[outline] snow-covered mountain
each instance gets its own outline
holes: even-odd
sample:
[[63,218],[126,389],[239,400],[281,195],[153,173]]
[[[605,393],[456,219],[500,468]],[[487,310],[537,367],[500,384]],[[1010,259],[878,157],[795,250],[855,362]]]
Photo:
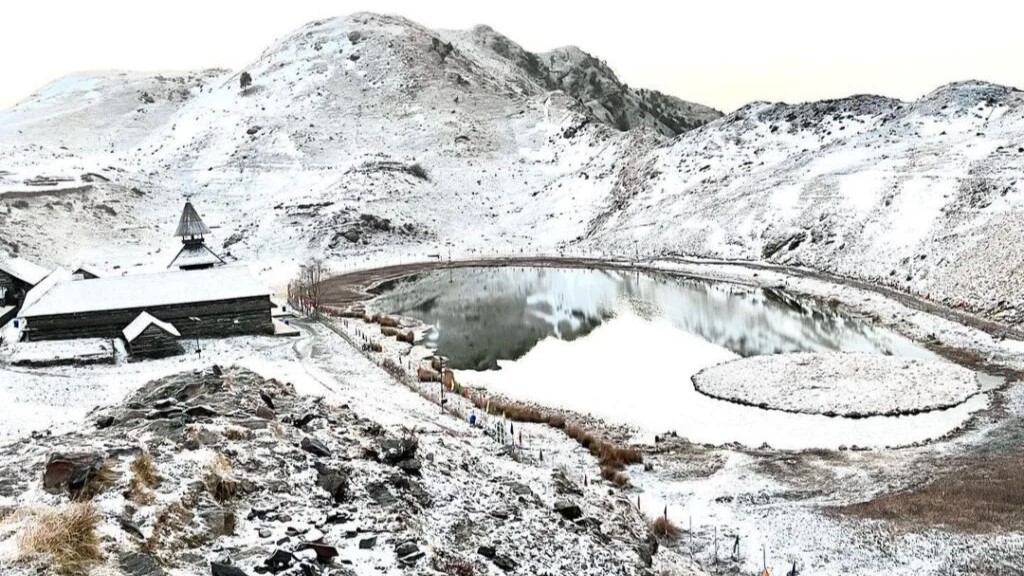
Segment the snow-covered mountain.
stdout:
[[1024,319],[1022,218],[1024,211],[1024,92],[977,81],[947,85],[911,103],[871,96],[796,105],[756,103],[646,153],[623,172],[601,215],[589,225],[588,242],[627,251],[638,238],[653,251],[739,259],[760,259],[796,264],[887,284],[957,306],[968,306],[1015,323]]
[[[334,262],[359,262],[381,251],[421,255],[426,251],[539,251],[572,244],[599,251],[688,254],[792,263],[883,282],[1018,323],[1022,318],[1020,219],[1024,154],[1024,97],[1018,90],[971,81],[946,86],[912,103],[872,96],[797,105],[754,103],[724,117],[708,108],[623,84],[603,62],[573,47],[535,55],[485,26],[466,31],[434,31],[399,17],[364,13],[307,24],[277,42],[242,70],[166,74],[104,73],[64,77],[0,116],[0,247],[52,264],[91,263],[101,267],[166,266],[182,197],[190,194],[214,231],[215,247],[234,257],[259,260],[280,270],[316,254]],[[252,85],[240,86],[241,72],[251,75]]]

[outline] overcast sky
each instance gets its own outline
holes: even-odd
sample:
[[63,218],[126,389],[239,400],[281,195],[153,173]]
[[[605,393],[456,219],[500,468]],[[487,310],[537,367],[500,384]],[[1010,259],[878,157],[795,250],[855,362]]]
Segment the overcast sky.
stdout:
[[0,7],[0,109],[7,108],[53,79],[75,71],[121,69],[149,71],[244,67],[275,39],[310,20],[365,10],[403,15],[433,28],[465,28],[484,22],[534,52],[572,43],[605,60],[629,85],[652,88],[727,111],[754,100],[805,101],[867,92],[912,99],[950,81],[976,79],[1024,87],[1024,7],[1017,0],[925,1],[895,0],[860,0],[852,2],[787,0],[648,0],[572,2],[553,0],[446,2],[419,0],[295,0],[267,2],[215,0],[178,0],[171,2],[140,2],[136,0],[19,0]]

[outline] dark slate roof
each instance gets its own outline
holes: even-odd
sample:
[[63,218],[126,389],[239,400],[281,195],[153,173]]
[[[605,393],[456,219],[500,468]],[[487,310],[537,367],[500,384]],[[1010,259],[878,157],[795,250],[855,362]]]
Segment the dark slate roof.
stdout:
[[187,201],[182,212],[177,229],[175,233],[176,237],[192,236],[196,236],[210,233],[210,229],[204,223],[190,202]]
[[182,248],[168,267],[169,268],[175,266],[182,267],[223,264],[225,262],[204,244],[200,243],[187,243]]

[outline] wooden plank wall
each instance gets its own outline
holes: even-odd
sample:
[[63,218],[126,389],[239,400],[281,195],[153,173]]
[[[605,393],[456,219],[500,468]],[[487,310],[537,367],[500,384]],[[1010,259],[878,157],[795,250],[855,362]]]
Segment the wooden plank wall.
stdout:
[[[251,298],[143,308],[31,317],[26,319],[25,333],[28,340],[48,340],[92,337],[111,338],[120,338],[125,327],[143,311],[175,326],[183,337],[222,337],[239,335],[274,334],[270,311],[272,305],[268,296]],[[192,317],[199,318],[200,322],[192,321]]]

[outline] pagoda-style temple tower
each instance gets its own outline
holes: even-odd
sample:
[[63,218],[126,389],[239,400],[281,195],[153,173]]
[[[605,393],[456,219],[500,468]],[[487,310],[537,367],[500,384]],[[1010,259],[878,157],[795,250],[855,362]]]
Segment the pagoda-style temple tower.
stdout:
[[209,234],[210,230],[202,220],[189,200],[185,204],[174,236],[182,238],[183,247],[174,258],[168,268],[176,266],[182,270],[194,270],[210,268],[224,263],[224,261],[205,245],[204,234]]

